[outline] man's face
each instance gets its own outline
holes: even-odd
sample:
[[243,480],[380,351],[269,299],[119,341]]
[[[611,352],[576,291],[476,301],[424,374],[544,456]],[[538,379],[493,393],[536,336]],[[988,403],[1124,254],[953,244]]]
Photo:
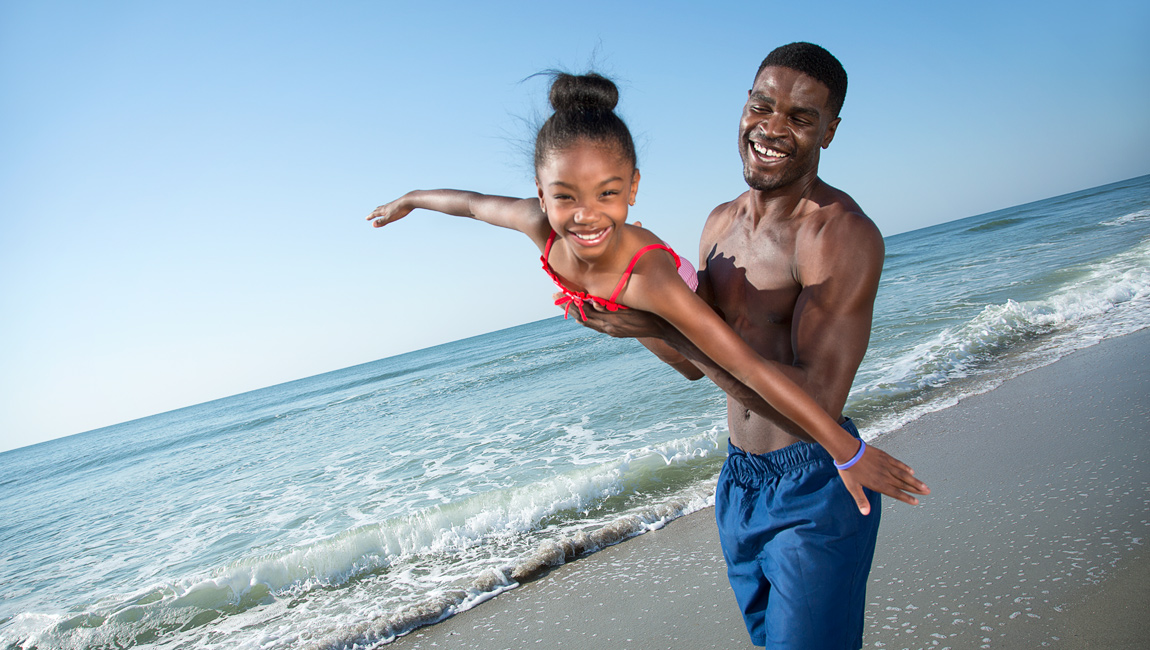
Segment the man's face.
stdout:
[[803,73],[785,67],[767,67],[761,71],[748,95],[740,123],[739,143],[746,181],[753,190],[770,191],[787,186],[809,175],[817,175],[820,149],[830,144],[839,121],[827,108],[829,90],[824,84]]

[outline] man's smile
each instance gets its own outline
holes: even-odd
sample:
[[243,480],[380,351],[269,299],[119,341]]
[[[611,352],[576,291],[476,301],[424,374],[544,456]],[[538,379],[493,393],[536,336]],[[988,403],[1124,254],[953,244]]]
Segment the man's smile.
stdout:
[[750,143],[751,147],[759,156],[771,159],[780,159],[788,157],[789,154],[776,148],[758,143],[760,142],[751,141]]

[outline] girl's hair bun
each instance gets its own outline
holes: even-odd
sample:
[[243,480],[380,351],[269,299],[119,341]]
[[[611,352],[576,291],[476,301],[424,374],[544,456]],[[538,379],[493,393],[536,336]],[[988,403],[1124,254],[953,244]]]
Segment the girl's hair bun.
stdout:
[[566,73],[558,73],[554,79],[549,94],[549,102],[556,112],[589,111],[612,111],[618,103],[619,93],[615,84],[608,79],[595,73],[577,76]]

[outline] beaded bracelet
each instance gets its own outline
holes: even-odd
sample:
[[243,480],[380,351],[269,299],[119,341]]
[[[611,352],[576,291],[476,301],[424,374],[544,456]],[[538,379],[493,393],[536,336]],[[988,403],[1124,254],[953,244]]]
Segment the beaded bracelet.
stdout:
[[860,446],[856,454],[852,458],[845,462],[840,464],[839,462],[833,460],[835,467],[839,470],[844,470],[848,469],[857,463],[861,458],[866,448],[865,442],[860,439]]

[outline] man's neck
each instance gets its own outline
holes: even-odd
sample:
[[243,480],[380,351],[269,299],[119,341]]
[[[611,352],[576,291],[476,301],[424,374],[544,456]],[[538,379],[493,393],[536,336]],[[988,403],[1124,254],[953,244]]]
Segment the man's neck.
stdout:
[[770,190],[761,190],[751,189],[749,193],[749,203],[751,219],[756,226],[764,221],[771,222],[788,221],[799,217],[804,212],[803,205],[812,198],[823,182],[817,177],[817,170],[787,185]]

